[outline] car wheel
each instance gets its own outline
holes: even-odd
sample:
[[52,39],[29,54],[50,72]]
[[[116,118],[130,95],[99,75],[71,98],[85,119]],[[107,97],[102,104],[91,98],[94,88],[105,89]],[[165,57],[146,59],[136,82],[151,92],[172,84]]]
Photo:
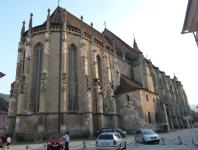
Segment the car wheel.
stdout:
[[138,141],[136,137],[135,138],[135,139],[137,142],[138,144]]
[[159,144],[159,140],[158,142],[155,143]]
[[142,142],[144,144],[146,144],[145,139],[143,137]]
[[118,150],[122,150],[121,145],[120,145],[118,149]]
[[123,149],[126,149],[126,143],[125,141],[125,145]]

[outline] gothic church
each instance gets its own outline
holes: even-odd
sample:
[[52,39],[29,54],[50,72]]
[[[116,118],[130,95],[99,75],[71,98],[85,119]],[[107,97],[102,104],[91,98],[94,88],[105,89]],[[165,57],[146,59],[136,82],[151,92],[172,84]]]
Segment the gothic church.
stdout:
[[[186,116],[190,114],[190,109],[187,97],[182,84],[176,77],[172,79],[157,67],[144,57],[135,40],[132,48],[109,30],[107,28],[101,33],[94,29],[92,23],[89,25],[83,21],[83,16],[79,19],[64,9],[58,6],[55,11],[51,14],[49,8],[47,19],[43,24],[32,27],[33,14],[30,14],[29,29],[25,32],[25,22],[23,22],[18,50],[18,55],[16,75],[16,79],[11,85],[9,110],[8,115],[8,129],[7,134],[34,139],[59,132],[63,134],[66,131],[70,131],[71,136],[78,137],[82,136],[86,137],[90,137],[98,130],[104,127],[120,127],[125,130],[130,134],[136,129],[143,127],[150,128],[156,131],[165,129],[170,130],[187,127],[186,121],[182,119],[182,116]],[[98,79],[97,83],[93,82],[94,77]]]

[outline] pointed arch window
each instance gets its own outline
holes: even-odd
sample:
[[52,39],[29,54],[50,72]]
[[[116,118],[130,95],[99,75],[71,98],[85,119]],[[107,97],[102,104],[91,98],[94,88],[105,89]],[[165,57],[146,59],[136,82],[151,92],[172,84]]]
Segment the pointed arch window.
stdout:
[[78,109],[78,86],[77,69],[77,61],[76,56],[77,58],[76,51],[74,48],[74,46],[71,46],[69,50],[69,93],[68,110],[71,111],[77,111]]
[[97,61],[98,73],[98,77],[100,81],[100,85],[101,87],[103,82],[102,79],[102,66],[101,62],[102,64],[101,59],[99,55],[97,55]]
[[40,86],[41,76],[42,60],[43,49],[41,45],[39,45],[36,49],[36,65],[35,76],[35,80],[34,84],[35,82],[34,99],[35,99],[34,106],[34,110],[35,112],[39,112],[40,95]]

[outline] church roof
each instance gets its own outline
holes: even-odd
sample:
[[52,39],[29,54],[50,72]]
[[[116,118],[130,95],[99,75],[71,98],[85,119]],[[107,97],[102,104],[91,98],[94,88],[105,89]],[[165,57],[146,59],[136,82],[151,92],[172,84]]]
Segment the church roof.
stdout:
[[[63,8],[58,6],[55,11],[51,14],[50,19],[50,23],[62,23],[63,21],[63,13],[64,9]],[[75,16],[70,13],[71,12],[66,11],[67,23],[68,26],[70,26],[74,27],[78,29],[81,29],[81,20]],[[101,33],[95,29],[94,30],[94,38],[101,42],[102,44],[102,33]],[[89,25],[84,22],[83,21],[84,32],[85,32],[90,35],[91,35],[91,26]],[[106,39],[105,43],[107,47],[108,45],[111,49],[112,47]],[[45,22],[41,25],[46,25],[46,20]]]
[[[104,34],[106,37],[106,38],[111,45],[112,47],[113,43],[112,40],[113,38],[115,43],[116,49],[117,51],[123,54],[125,54],[125,56],[133,60],[133,59],[138,58],[138,54],[139,55],[141,51],[137,50],[136,50],[131,47],[126,43],[110,31],[109,30],[105,28],[104,33]],[[123,51],[122,49],[122,44],[124,47]]]
[[[112,32],[105,28],[104,32],[105,38],[106,39],[105,42],[106,46],[110,47],[112,50],[113,45],[112,43],[112,39],[114,39],[116,47],[116,49],[119,53],[124,54],[125,54],[125,57],[127,57],[132,60],[138,58],[138,56],[141,51],[138,51],[134,49],[127,44],[114,34]],[[63,8],[58,6],[55,11],[51,14],[50,19],[50,23],[53,24],[58,23],[62,23],[63,21],[63,13],[64,9]],[[70,26],[74,27],[78,29],[81,29],[81,20],[70,13],[71,12],[66,11],[67,23],[68,26]],[[101,42],[102,44],[102,33],[101,33],[95,29],[94,30],[94,38]],[[91,26],[83,22],[84,30],[87,34],[91,35]],[[122,47],[121,49],[122,43],[124,46],[124,51],[122,51]],[[46,25],[46,21],[42,24],[42,25]]]
[[1,97],[0,98],[0,111],[3,111],[8,112],[9,103]]
[[129,78],[126,76],[122,74],[121,73],[120,80],[120,85],[116,87],[115,95],[116,94],[117,94],[125,92],[132,91],[136,90],[141,89],[143,88],[141,84],[134,80],[130,78]]

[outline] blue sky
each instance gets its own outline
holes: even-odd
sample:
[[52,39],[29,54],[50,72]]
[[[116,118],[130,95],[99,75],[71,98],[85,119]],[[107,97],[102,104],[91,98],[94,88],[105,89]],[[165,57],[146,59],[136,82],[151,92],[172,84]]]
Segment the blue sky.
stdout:
[[[155,66],[159,67],[161,71],[163,71],[172,78],[174,72],[177,77],[182,83],[187,94],[190,104],[194,104],[198,103],[197,96],[197,87],[198,83],[197,76],[197,61],[198,51],[192,34],[181,35],[187,4],[188,0],[121,0],[74,0],[70,1],[66,0],[60,0],[60,6],[67,9],[69,12],[78,17],[83,16],[84,21],[88,24],[93,23],[94,28],[101,32],[104,30],[104,21],[107,21],[107,28],[131,46],[133,46],[133,32],[135,35],[136,41],[140,49],[147,58],[151,60]],[[7,0],[5,1],[1,1],[0,8],[0,17],[1,21],[0,28],[1,29],[0,36],[0,57],[1,55],[0,64],[0,72],[6,73],[6,76],[0,79],[0,93],[9,94],[10,88],[10,84],[15,80],[17,59],[18,43],[20,39],[20,34],[23,20],[26,20],[26,31],[28,28],[30,13],[33,13],[33,27],[41,24],[46,20],[47,14],[47,9],[50,8],[52,13],[56,8],[59,0]]]

